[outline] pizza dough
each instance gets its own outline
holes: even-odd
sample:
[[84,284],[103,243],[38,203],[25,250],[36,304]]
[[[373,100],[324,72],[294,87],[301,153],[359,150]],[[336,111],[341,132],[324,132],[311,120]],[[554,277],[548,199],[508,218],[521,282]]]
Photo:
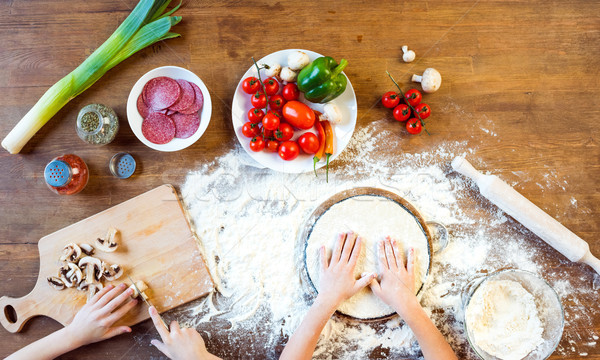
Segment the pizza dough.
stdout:
[[[389,236],[398,241],[405,255],[411,247],[415,249],[415,291],[419,290],[426,277],[429,265],[429,255],[427,238],[417,219],[408,211],[398,203],[382,196],[368,195],[359,195],[340,201],[329,208],[316,222],[308,238],[306,248],[306,263],[309,276],[315,287],[319,292],[319,248],[325,244],[329,256],[339,234],[352,231],[360,236],[363,243],[360,256],[355,271],[355,275],[358,279],[362,273],[379,273],[377,250],[377,243]],[[396,313],[393,309],[379,299],[366,287],[338,307],[339,312],[358,318],[365,319],[381,317]]]
[[482,284],[475,292],[470,300],[465,315],[469,331],[475,344],[482,350],[502,360],[518,360],[523,358],[543,342],[543,327],[538,315],[537,308],[533,296],[520,283],[510,280],[490,280]]

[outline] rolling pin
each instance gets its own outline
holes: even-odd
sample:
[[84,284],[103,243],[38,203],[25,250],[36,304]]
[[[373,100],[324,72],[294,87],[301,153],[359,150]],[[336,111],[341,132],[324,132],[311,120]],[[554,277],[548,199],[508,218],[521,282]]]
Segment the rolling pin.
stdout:
[[590,252],[589,244],[568,229],[537,206],[495,175],[484,175],[477,170],[466,160],[462,157],[456,157],[451,164],[454,170],[474,180],[479,188],[481,194],[509,215],[518,221],[571,261],[588,264],[600,275],[600,260]]

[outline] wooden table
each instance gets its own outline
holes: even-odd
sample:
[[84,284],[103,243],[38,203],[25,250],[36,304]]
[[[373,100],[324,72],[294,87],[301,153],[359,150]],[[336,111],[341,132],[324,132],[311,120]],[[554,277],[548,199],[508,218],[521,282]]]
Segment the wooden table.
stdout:
[[[0,241],[0,295],[21,296],[31,291],[38,273],[37,241],[40,237],[164,183],[181,184],[186,172],[230,150],[235,142],[231,123],[230,106],[236,84],[250,64],[250,59],[284,48],[306,48],[350,61],[346,72],[355,87],[359,105],[358,128],[391,114],[378,103],[382,93],[393,89],[384,71],[389,69],[401,82],[408,82],[412,72],[435,66],[443,75],[442,89],[428,98],[434,112],[428,126],[431,135],[409,136],[391,119],[388,126],[405,138],[404,152],[427,151],[443,140],[466,141],[496,174],[509,178],[513,171],[524,171],[531,180],[520,183],[517,189],[589,242],[593,253],[600,254],[600,130],[600,3],[591,1],[454,1],[421,2],[364,1],[324,2],[187,1],[178,12],[184,19],[174,30],[184,36],[146,48],[111,71],[86,92],[69,103],[29,143],[18,156],[0,150],[0,218],[2,233]],[[49,86],[73,69],[111,34],[136,4],[136,0],[100,0],[92,2],[37,0],[4,0],[0,5],[0,86],[2,90],[0,134],[3,138]],[[202,78],[213,96],[213,115],[209,128],[200,141],[184,151],[164,154],[147,148],[136,139],[126,122],[126,99],[133,84],[144,73],[163,64],[187,67]],[[58,198],[46,188],[42,176],[44,165],[56,155],[74,152],[86,159],[91,171],[90,183],[80,195]],[[80,107],[96,101],[113,107],[121,119],[121,129],[115,142],[100,148],[84,145],[75,133],[75,118]],[[158,350],[140,343],[157,335],[148,322],[135,326],[133,333],[65,354],[64,359],[104,358],[113,359],[158,357]],[[0,356],[4,356],[60,327],[48,318],[34,318],[20,334],[13,335],[0,328]],[[117,151],[128,151],[137,158],[139,169],[134,177],[125,181],[110,176],[107,160]],[[222,354],[225,345],[237,348],[240,359],[245,349],[256,358],[263,358],[260,337],[249,337],[248,344],[227,344],[227,331],[214,332],[208,344],[210,351]],[[550,169],[565,190],[545,191],[536,185]],[[600,309],[596,300],[579,305],[589,308],[595,334],[600,333]],[[411,64],[401,63],[401,46],[406,44],[417,52],[417,60]],[[600,346],[589,347],[588,359],[600,359]],[[578,359],[579,353],[565,356],[553,355],[552,359]],[[577,199],[577,209],[571,208],[570,197]]]

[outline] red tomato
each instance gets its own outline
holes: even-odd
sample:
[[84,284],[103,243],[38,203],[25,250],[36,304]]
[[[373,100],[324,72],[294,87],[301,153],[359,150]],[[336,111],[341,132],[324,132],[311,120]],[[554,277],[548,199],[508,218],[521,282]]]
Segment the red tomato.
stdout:
[[286,161],[290,161],[293,160],[298,157],[300,151],[299,147],[297,143],[293,141],[285,141],[279,145],[278,153],[281,158]]
[[274,134],[276,139],[280,141],[287,141],[291,139],[293,137],[294,133],[292,126],[285,122],[280,122],[278,129],[276,130]]
[[243,135],[249,138],[252,138],[260,134],[260,129],[257,123],[247,122],[242,126],[242,131]]
[[400,98],[396,92],[391,91],[386,93],[385,93],[382,98],[382,104],[387,108],[392,108],[396,107],[399,103],[400,102]]
[[272,137],[273,137],[273,130],[264,129],[264,126],[262,130],[262,135],[263,139],[267,140]]
[[422,96],[420,92],[416,89],[409,89],[405,94],[405,98],[408,103],[414,107],[420,103],[422,99]]
[[260,108],[261,109],[266,107],[267,103],[267,97],[263,94],[265,93],[256,92],[253,96],[252,94],[251,101],[252,105],[256,108]]
[[429,117],[431,112],[430,109],[429,105],[428,105],[425,103],[421,103],[416,106],[415,105],[415,110],[419,115],[420,119],[425,119]]
[[249,145],[251,150],[255,152],[259,152],[263,150],[265,147],[265,143],[264,139],[260,136],[256,136],[251,140]]
[[262,120],[263,128],[267,130],[273,130],[277,129],[280,123],[280,119],[278,115],[272,111],[268,111],[264,118]]
[[300,147],[305,153],[310,154],[315,154],[319,149],[320,142],[319,142],[318,138],[314,133],[308,132],[299,137],[298,142],[298,143]]
[[274,110],[278,110],[282,108],[283,107],[285,103],[285,99],[280,95],[274,95],[269,98],[269,104],[270,108]]
[[411,118],[406,124],[407,131],[411,134],[419,134],[422,130],[422,125],[418,118]]
[[284,105],[283,110],[283,117],[293,126],[297,128],[306,130],[311,128],[314,124],[316,117],[314,111],[306,105],[298,101],[289,101]]
[[253,108],[248,111],[248,119],[253,123],[260,123],[265,114],[263,110],[261,109],[255,108]]
[[283,98],[288,101],[294,100],[298,100],[300,92],[296,84],[292,83],[288,83],[283,87],[282,92]]
[[263,83],[265,87],[266,94],[270,96],[273,95],[277,94],[278,91],[280,86],[278,82],[275,78],[271,77],[263,81]]
[[268,140],[266,143],[266,148],[265,146],[266,151],[271,152],[277,152],[279,147],[279,142],[275,140]]
[[393,117],[398,121],[405,121],[409,119],[411,114],[411,109],[405,104],[401,104],[397,106],[396,106],[393,111]]
[[260,84],[259,80],[255,77],[247,77],[242,83],[242,90],[247,93],[249,94],[253,94],[257,92],[260,88]]

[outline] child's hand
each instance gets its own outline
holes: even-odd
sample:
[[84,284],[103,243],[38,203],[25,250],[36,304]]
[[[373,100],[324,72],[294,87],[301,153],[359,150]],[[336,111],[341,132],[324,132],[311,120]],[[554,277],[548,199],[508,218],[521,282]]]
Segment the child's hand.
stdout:
[[68,337],[76,347],[96,342],[110,338],[123,333],[131,332],[130,328],[126,326],[112,327],[112,325],[126,314],[131,309],[137,304],[137,300],[130,298],[133,290],[127,288],[125,284],[121,284],[116,287],[109,285],[105,287],[92,298],[88,303],[83,306],[75,316],[73,320],[65,329],[70,336]]
[[177,321],[173,321],[170,326],[170,332],[162,322],[155,307],[150,307],[149,312],[155,326],[163,342],[155,339],[150,343],[159,349],[165,355],[174,360],[196,360],[219,359],[218,357],[211,354],[207,351],[205,344],[200,334],[194,328],[180,328]]
[[405,266],[402,254],[397,244],[396,240],[392,240],[388,237],[385,241],[381,241],[378,245],[378,253],[380,265],[380,273],[381,279],[379,283],[375,278],[369,285],[374,294],[387,304],[391,306],[404,318],[415,305],[419,305],[415,295],[414,286],[414,249],[410,249],[407,259],[407,265]]
[[361,249],[361,239],[356,234],[350,233],[345,234],[341,234],[336,242],[333,250],[331,259],[328,262],[324,245],[320,250],[320,264],[321,262],[319,287],[320,291],[318,295],[317,300],[334,310],[340,303],[349,298],[366,286],[375,278],[376,274],[367,274],[356,280],[354,275],[354,271]]

